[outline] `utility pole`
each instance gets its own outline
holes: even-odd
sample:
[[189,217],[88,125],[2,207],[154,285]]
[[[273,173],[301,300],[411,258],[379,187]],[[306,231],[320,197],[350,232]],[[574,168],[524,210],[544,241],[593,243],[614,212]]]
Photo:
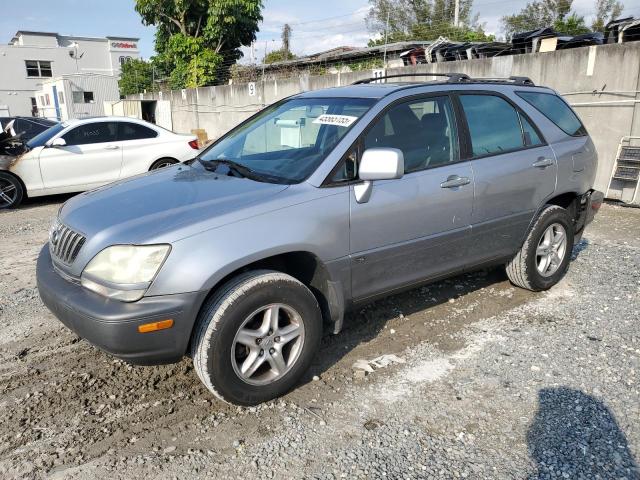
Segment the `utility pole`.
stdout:
[[267,53],[267,41],[265,40],[264,56],[262,62],[262,81],[264,82],[265,65],[265,61]]
[[459,0],[455,0],[454,21],[454,25],[455,27],[459,27],[459,18],[460,2]]
[[[388,8],[387,14],[385,30],[385,39],[384,44],[385,42],[384,49],[383,64],[383,68],[386,68],[387,58],[387,46],[388,34],[390,15],[390,11]],[[457,4],[458,0],[456,0]]]

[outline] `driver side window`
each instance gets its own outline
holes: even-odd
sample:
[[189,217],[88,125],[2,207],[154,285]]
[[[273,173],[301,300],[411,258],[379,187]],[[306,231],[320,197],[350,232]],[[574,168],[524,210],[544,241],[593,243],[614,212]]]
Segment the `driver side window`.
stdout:
[[117,138],[117,123],[113,122],[96,122],[78,126],[62,136],[65,141],[67,146],[93,144],[102,143],[115,142]]
[[406,173],[411,173],[459,161],[458,137],[452,104],[449,96],[439,96],[420,99],[398,104],[392,107],[372,125],[361,141],[362,147],[360,153],[356,147],[344,157],[341,165],[332,179],[333,183],[357,179],[358,160],[364,150],[371,148],[394,148],[403,151]]

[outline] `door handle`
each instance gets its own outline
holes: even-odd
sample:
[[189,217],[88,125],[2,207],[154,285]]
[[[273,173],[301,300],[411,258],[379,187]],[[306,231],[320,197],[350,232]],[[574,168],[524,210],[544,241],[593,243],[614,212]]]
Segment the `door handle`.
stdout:
[[552,159],[540,157],[537,161],[532,164],[533,167],[538,168],[545,168],[554,164],[553,160]]
[[119,146],[115,145],[109,145],[104,147],[105,150],[114,150],[119,149]]
[[470,179],[467,177],[461,177],[457,175],[452,175],[447,178],[447,180],[441,183],[440,186],[442,188],[453,188],[462,186],[466,185],[470,183]]

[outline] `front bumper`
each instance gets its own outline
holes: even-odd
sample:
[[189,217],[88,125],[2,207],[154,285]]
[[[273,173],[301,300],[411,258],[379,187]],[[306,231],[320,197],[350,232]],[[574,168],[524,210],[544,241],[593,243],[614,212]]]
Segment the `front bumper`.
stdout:
[[[199,310],[207,292],[196,292],[143,298],[137,302],[127,303],[103,297],[63,278],[54,270],[48,246],[44,245],[40,253],[37,263],[37,286],[43,302],[61,322],[80,336],[102,350],[130,363],[146,365],[177,362],[184,356],[187,350],[193,326]],[[138,325],[166,319],[174,319],[173,328],[147,333],[138,333]]]

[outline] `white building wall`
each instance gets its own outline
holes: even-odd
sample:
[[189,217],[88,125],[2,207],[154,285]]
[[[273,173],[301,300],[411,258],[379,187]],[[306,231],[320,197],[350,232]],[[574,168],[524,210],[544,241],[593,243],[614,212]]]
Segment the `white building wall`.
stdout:
[[[119,77],[120,69],[119,56],[139,58],[138,39],[114,37],[102,38],[76,37],[64,36],[51,33],[19,32],[9,45],[0,45],[0,105],[7,105],[11,115],[31,116],[31,98],[52,78],[28,77],[25,60],[42,60],[51,62],[53,78],[74,73],[93,73]],[[76,50],[80,58],[76,59],[69,55],[71,51],[75,56]]]
[[[35,94],[37,99],[39,111],[47,118],[65,120],[72,118],[81,118],[105,115],[104,103],[117,101],[119,99],[118,78],[112,75],[86,74],[72,74],[45,82],[42,89]],[[89,102],[84,101],[84,92],[91,92],[93,100]],[[47,94],[49,99],[49,105],[46,104]],[[59,100],[57,110],[55,99]],[[74,92],[79,94],[75,99]]]

